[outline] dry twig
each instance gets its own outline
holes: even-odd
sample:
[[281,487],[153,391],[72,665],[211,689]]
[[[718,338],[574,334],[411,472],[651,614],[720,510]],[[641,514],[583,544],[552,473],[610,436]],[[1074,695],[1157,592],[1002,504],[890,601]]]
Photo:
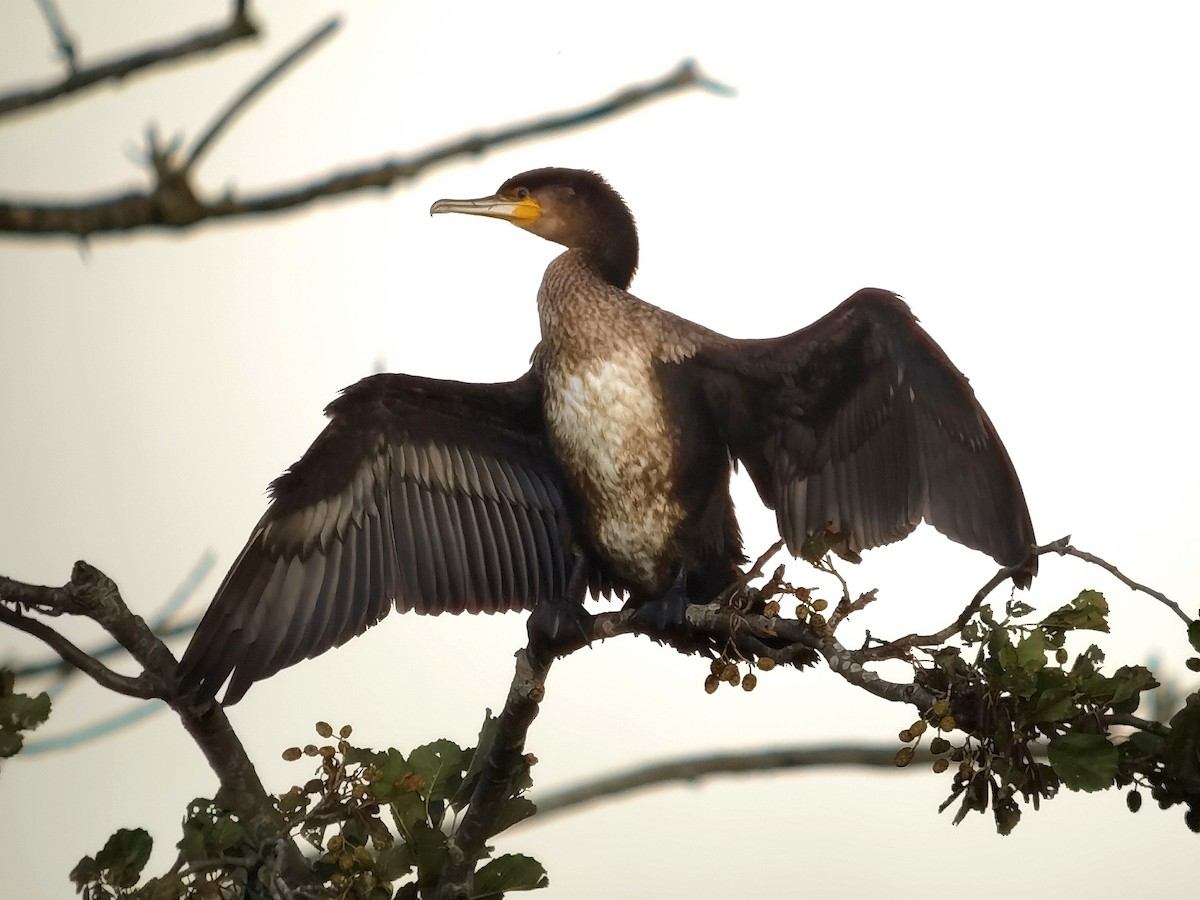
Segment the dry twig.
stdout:
[[51,24],[60,52],[68,62],[71,71],[67,78],[49,85],[23,89],[0,97],[0,119],[7,115],[38,108],[109,80],[121,80],[129,76],[163,64],[179,62],[197,55],[214,51],[240,41],[259,36],[259,30],[246,13],[243,2],[237,2],[231,19],[226,24],[173,42],[130,53],[90,66],[80,68],[75,60],[74,46],[60,29]]

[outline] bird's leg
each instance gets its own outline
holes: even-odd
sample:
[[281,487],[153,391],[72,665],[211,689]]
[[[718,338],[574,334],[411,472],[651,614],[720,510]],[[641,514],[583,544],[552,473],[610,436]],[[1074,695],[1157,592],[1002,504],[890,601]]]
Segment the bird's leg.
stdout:
[[527,631],[531,647],[539,653],[554,656],[572,649],[582,643],[591,643],[592,618],[582,607],[587,588],[587,568],[584,553],[576,552],[566,588],[562,596],[543,600],[534,607],[527,622]]
[[676,632],[685,627],[686,621],[685,612],[690,601],[686,592],[686,573],[681,565],[675,578],[665,592],[658,597],[643,603],[638,607],[633,617],[634,622],[643,626],[666,632]]

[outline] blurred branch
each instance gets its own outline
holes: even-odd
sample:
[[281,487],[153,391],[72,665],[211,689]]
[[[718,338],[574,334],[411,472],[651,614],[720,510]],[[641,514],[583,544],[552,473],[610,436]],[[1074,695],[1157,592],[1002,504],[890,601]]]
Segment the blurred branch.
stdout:
[[199,158],[215,140],[223,129],[254,99],[306,55],[317,47],[340,27],[340,17],[334,16],[318,28],[308,37],[286,54],[236,98],[228,106],[195,144],[183,166],[184,170],[192,168]]
[[53,0],[38,0],[38,5],[46,21],[60,56],[66,65],[69,73],[74,76],[78,74],[78,65],[75,45],[73,40],[68,33],[56,5]]
[[42,7],[60,50],[71,69],[71,74],[61,81],[40,87],[28,88],[0,97],[0,117],[41,106],[107,80],[120,80],[130,75],[161,64],[179,62],[192,56],[213,51],[244,39],[258,37],[259,31],[246,12],[244,2],[235,3],[233,13],[227,24],[180,40],[131,53],[89,67],[77,68],[73,45],[62,30],[56,12],[47,12],[48,4],[43,2]]
[[[380,189],[413,180],[435,166],[519,141],[570,130],[626,112],[639,106],[686,90],[700,89],[723,94],[726,88],[706,78],[690,60],[684,62],[657,80],[625,88],[609,98],[575,110],[448,141],[409,158],[392,159],[348,169],[277,192],[240,198],[231,193],[215,199],[200,199],[191,186],[189,164],[173,162],[171,151],[160,149],[152,135],[146,153],[153,167],[154,186],[150,191],[119,194],[88,202],[52,203],[0,202],[0,232],[35,236],[62,235],[86,237],[94,234],[152,228],[182,229],[210,219],[249,217],[301,207],[319,198],[339,196],[371,188]],[[192,158],[205,148],[198,144]]]
[[[770,750],[693,756],[640,766],[582,783],[535,799],[538,814],[514,827],[538,826],[554,815],[573,811],[598,801],[616,799],[628,794],[677,782],[692,784],[702,779],[722,775],[755,775],[769,772],[822,767],[869,767],[901,772],[919,771],[914,767],[897,768],[896,763],[896,745],[834,744],[833,745],[789,747]],[[936,757],[923,747],[917,758],[917,762],[932,762]]]
[[26,741],[21,751],[24,756],[42,753],[73,749],[87,742],[116,733],[168,708],[164,703],[157,701],[136,705],[91,724],[80,727],[68,732]]

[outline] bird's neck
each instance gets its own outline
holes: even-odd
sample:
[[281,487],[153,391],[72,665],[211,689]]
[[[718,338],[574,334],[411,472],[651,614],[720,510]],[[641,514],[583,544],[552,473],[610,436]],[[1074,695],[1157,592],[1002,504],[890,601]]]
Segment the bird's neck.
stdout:
[[648,366],[655,360],[679,360],[695,351],[695,340],[688,323],[606,282],[581,250],[569,250],[550,262],[537,295],[542,342],[537,354],[544,365],[572,368],[587,362],[632,354],[642,357]]
[[582,245],[577,247],[574,252],[594,271],[595,275],[606,283],[621,290],[628,290],[638,263],[639,253],[637,232],[630,218],[628,222],[606,222],[603,230],[597,229],[585,233]]

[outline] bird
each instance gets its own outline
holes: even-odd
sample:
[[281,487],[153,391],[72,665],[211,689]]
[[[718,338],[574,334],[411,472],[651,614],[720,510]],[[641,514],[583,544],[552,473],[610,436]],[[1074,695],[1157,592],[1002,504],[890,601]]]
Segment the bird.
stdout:
[[220,585],[180,662],[178,690],[198,702],[212,700],[225,684],[224,705],[235,704],[256,681],[348,641],[395,609],[426,614],[531,610],[530,629],[549,640],[578,624],[588,592],[623,596],[649,630],[681,627],[688,603],[708,603],[739,577],[746,559],[730,493],[731,472],[744,467],[793,555],[814,532],[839,533],[854,552],[898,541],[924,520],[948,537],[1017,569],[1012,580],[1025,588],[1036,571],[1034,531],[1024,493],[1010,456],[969,384],[896,293],[864,288],[809,325],[784,337],[732,339],[640,299],[628,291],[639,260],[638,228],[627,204],[603,177],[591,171],[544,167],[509,178],[493,195],[473,200],[438,200],[429,212],[499,218],[565,249],[547,265],[537,296],[540,336],[526,373],[512,382],[472,383],[387,373],[368,377],[345,389],[326,409],[328,424],[300,459],[271,484],[268,508]]

